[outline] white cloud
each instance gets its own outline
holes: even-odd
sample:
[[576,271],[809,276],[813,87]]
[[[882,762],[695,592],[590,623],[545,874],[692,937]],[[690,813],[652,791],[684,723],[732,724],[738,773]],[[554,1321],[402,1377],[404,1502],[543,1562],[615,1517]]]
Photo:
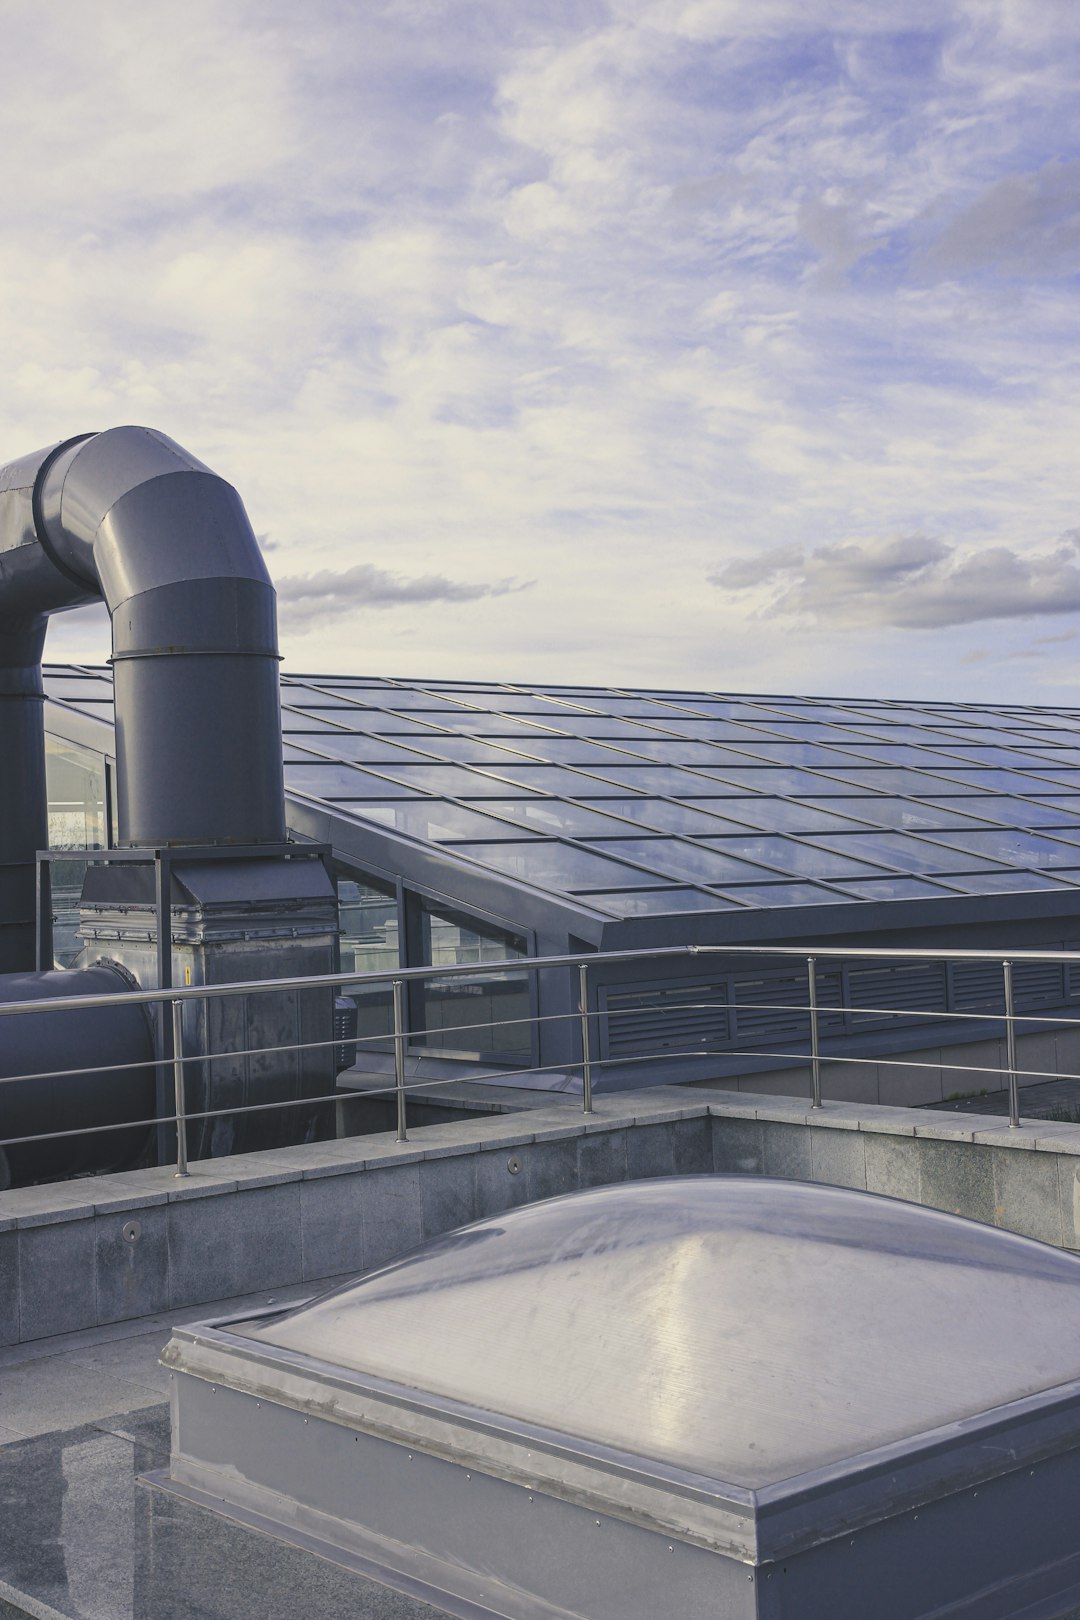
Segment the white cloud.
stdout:
[[[736,592],[766,586],[778,587],[768,605],[769,616],[802,615],[829,627],[885,625],[905,629],[934,629],[1008,619],[1027,619],[1080,612],[1080,529],[1065,534],[1051,550],[1022,556],[1001,545],[975,552],[950,546],[940,539],[923,535],[880,537],[828,546],[806,554],[800,547],[781,548],[731,562],[710,576],[710,583]],[[1074,631],[1059,636],[1039,638],[1044,647],[1073,639]]]
[[[362,7],[192,0],[181,30],[163,0],[111,0],[63,14],[14,0],[5,9],[5,208],[0,230],[0,460],[83,429],[140,419],[171,433],[237,483],[258,530],[272,532],[279,580],[390,580],[407,598],[393,611],[364,613],[362,646],[333,591],[281,596],[285,653],[321,619],[319,655],[329,666],[656,682],[796,686],[887,690],[912,678],[905,647],[917,636],[919,679],[956,696],[968,646],[961,597],[992,607],[1010,589],[1032,615],[1070,611],[1071,560],[1041,538],[1074,528],[1080,322],[1069,278],[1078,236],[1076,73],[1080,9],[1054,0],[913,0],[902,12],[875,0],[838,0],[825,11],[791,0],[522,0],[509,11],[492,0],[376,0]],[[450,605],[401,583],[528,580],[530,591]],[[949,551],[908,575],[865,536],[941,536]],[[1062,651],[1049,642],[1024,663],[1003,632],[1000,667],[1034,692]],[[886,579],[887,627],[856,607],[860,567]],[[826,574],[849,604],[825,631],[814,591]],[[786,577],[793,619],[748,621]],[[800,555],[802,570],[751,586],[754,569]],[[79,619],[50,639],[77,652]]]

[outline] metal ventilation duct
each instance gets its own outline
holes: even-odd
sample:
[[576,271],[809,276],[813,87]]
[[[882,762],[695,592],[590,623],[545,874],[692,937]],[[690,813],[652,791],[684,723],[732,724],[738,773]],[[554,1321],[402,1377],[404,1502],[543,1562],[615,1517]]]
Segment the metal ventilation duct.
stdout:
[[118,828],[120,845],[276,844],[285,839],[275,594],[241,501],[230,485],[164,435],[140,427],[123,427],[66,441],[0,468],[0,752],[9,785],[0,798],[0,973],[34,966],[34,858],[47,842],[41,661],[48,615],[100,599],[107,603],[112,622],[116,715]]

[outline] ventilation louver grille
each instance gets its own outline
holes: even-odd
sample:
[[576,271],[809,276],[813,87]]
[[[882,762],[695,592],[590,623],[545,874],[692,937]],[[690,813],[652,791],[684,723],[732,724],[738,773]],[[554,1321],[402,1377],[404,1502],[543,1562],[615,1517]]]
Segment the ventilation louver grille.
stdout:
[[729,985],[715,982],[673,986],[653,986],[624,990],[609,990],[606,997],[608,1036],[608,1055],[613,1058],[676,1050],[683,1051],[699,1048],[705,1051],[727,1044],[730,1038]]
[[884,963],[868,967],[851,967],[848,971],[848,1000],[852,1024],[857,1027],[889,1021],[894,1013],[911,1012],[931,1014],[946,1008],[947,991],[945,967],[943,963],[899,963]]
[[[601,1007],[607,1009],[607,1059],[644,1057],[651,1053],[738,1050],[800,1054],[809,1047],[810,1032],[808,979],[805,963],[773,971],[745,972],[708,983],[601,988]],[[1003,973],[999,962],[881,962],[871,965],[818,963],[815,976],[819,1033],[822,1038],[858,1029],[891,1027],[901,1033],[953,1011],[993,1017],[1004,1013]],[[1080,966],[1019,962],[1012,964],[1016,1011],[1052,1006],[1080,998]],[[965,1037],[967,1026],[953,1026],[958,1039]]]

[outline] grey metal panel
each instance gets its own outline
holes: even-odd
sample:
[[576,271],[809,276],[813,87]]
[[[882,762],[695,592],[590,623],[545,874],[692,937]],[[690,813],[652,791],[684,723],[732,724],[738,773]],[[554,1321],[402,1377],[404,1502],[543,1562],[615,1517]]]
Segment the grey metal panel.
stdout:
[[605,1188],[536,1205],[469,1227],[251,1333],[253,1339],[628,1451],[664,1464],[757,1488],[932,1429],[1080,1377],[1080,1258],[946,1214],[837,1188],[712,1176]]
[[587,1505],[555,1497],[524,1477],[513,1484],[487,1473],[469,1458],[447,1458],[330,1421],[315,1407],[306,1414],[177,1372],[173,1401],[174,1447],[168,1475],[151,1475],[150,1482],[219,1512],[224,1502],[232,1516],[423,1597],[443,1612],[476,1620],[572,1620],[657,1620],[658,1615],[713,1616],[717,1620],[751,1620],[757,1612],[754,1580],[743,1563]]
[[[111,1005],[49,1014],[6,1018],[0,1022],[0,1140],[53,1129],[75,1130],[153,1117],[155,1105],[154,1049],[151,1028],[144,1008],[118,1002]],[[139,1154],[147,1140],[146,1127],[5,1148],[15,1185],[64,1174],[97,1173],[123,1167]],[[101,996],[132,988],[131,980],[117,967],[102,963],[86,969],[0,975],[0,1003],[35,1001],[57,996]]]

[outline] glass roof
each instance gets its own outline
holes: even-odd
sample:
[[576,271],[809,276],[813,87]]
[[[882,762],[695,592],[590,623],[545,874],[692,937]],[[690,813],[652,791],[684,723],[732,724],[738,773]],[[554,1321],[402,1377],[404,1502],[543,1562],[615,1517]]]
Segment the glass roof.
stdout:
[[[572,687],[291,675],[282,678],[286,789],[291,796],[324,804],[340,817],[440,846],[447,854],[615,917],[715,909],[721,911],[978,893],[1034,892],[1080,886],[1080,710],[933,704]],[[112,716],[110,669],[47,665],[44,680],[48,698],[108,721]]]

